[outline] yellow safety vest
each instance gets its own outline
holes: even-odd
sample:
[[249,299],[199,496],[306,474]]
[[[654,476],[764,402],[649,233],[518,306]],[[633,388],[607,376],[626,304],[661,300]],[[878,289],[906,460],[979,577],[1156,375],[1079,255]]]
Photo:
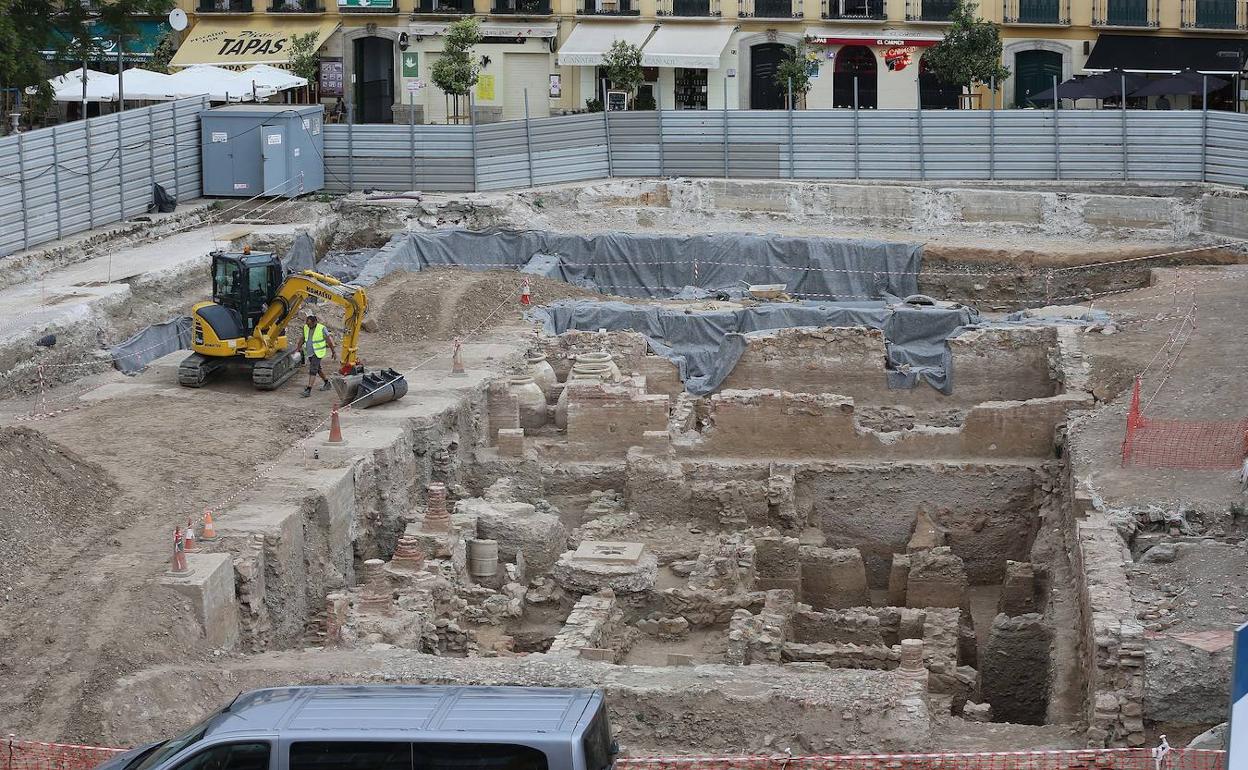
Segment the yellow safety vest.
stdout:
[[[315,328],[311,333],[313,352],[315,357],[323,359],[328,348],[326,340],[326,327],[322,324],[318,323]],[[305,323],[303,328],[304,342],[305,350],[309,339],[309,330]]]

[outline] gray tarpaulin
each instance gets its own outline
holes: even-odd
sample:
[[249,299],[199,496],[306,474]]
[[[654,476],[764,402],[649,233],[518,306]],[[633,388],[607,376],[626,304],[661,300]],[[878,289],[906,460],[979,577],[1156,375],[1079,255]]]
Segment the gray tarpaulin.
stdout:
[[110,349],[116,369],[128,374],[143,370],[150,362],[175,351],[190,348],[192,323],[190,316],[182,316],[163,323],[149,326],[122,343]]
[[785,284],[790,294],[821,299],[881,298],[886,295],[905,296],[916,293],[922,246],[869,240],[795,237],[733,233],[683,235],[624,233],[585,235],[538,231],[446,230],[398,233],[366,263],[354,282],[367,287],[394,270],[416,271],[429,266],[461,266],[477,269],[525,267],[537,254],[558,258],[558,265],[544,259],[543,274],[571,274],[580,285],[593,286],[603,292],[632,297],[670,298],[688,286],[715,291],[739,289],[744,284]]
[[286,257],[282,262],[283,266],[287,272],[300,272],[306,270],[312,270],[316,268],[315,244],[310,235],[305,231],[299,231],[293,239],[291,248]]
[[363,268],[380,250],[376,248],[364,248],[355,250],[328,252],[316,266],[316,270],[344,282],[353,282]]
[[921,379],[946,395],[952,392],[953,380],[947,340],[980,319],[974,309],[900,306],[883,302],[801,303],[780,303],[730,310],[695,312],[650,305],[570,300],[535,309],[532,315],[543,322],[547,334],[559,334],[569,330],[633,331],[645,335],[652,351],[675,362],[688,392],[703,396],[717,389],[736,365],[751,335],[791,327],[865,327],[884,330],[889,368],[888,388],[911,388]]

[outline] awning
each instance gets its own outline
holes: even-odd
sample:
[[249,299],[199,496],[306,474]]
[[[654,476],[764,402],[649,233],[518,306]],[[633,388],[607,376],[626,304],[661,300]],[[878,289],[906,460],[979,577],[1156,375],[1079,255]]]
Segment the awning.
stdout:
[[715,70],[719,68],[721,57],[736,27],[727,24],[713,23],[668,23],[660,26],[643,49],[641,65],[652,67],[673,67]]
[[579,22],[568,38],[559,48],[557,63],[564,66],[597,66],[603,64],[605,54],[618,39],[640,48],[645,44],[654,28],[653,23],[643,22],[620,23],[614,22]]
[[1099,72],[1117,68],[1128,72],[1173,74],[1187,69],[1210,74],[1235,74],[1240,72],[1248,55],[1248,40],[1240,38],[1177,37],[1101,34],[1084,66],[1084,71]]
[[813,27],[806,32],[806,40],[812,43],[823,45],[853,45],[876,46],[906,46],[925,47],[934,45],[944,38],[940,33],[923,30],[895,29],[888,28],[874,31],[855,27]]
[[[53,90],[53,100],[60,102],[81,102],[84,96],[82,68],[51,79],[49,83]],[[116,100],[116,76],[88,69],[86,73],[86,102],[110,102]]]
[[[131,63],[148,60],[152,55],[164,35],[172,31],[165,19],[134,19],[135,31],[124,40],[123,61]],[[88,56],[89,61],[96,62],[103,60],[116,62],[118,39],[113,28],[98,21],[93,27],[93,49]],[[56,37],[54,43],[40,52],[45,59],[63,58],[70,61],[81,60],[80,53],[65,53],[62,57],[55,48],[56,44],[67,45],[69,38],[61,31],[54,28],[53,33]]]
[[259,86],[270,87],[280,91],[306,87],[309,83],[306,79],[295,75],[289,71],[262,64],[249,67],[241,73],[244,77],[251,79]]
[[253,16],[234,20],[202,20],[197,22],[170,62],[170,67],[185,67],[205,64],[230,67],[239,67],[257,64],[284,64],[289,61],[290,39],[295,34],[317,33],[316,48],[321,46],[338,25],[338,19],[294,19],[287,17]]

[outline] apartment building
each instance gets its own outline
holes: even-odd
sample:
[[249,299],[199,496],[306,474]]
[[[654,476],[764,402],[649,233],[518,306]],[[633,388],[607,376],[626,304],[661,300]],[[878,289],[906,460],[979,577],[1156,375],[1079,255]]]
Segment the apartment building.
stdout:
[[[776,68],[790,46],[806,41],[814,84],[804,103],[810,108],[988,107],[985,95],[963,95],[941,84],[925,70],[924,52],[941,40],[956,0],[179,0],[195,22],[174,64],[283,64],[291,34],[315,31],[322,44],[322,93],[330,100],[341,93],[358,122],[447,121],[448,101],[429,78],[448,24],[469,14],[481,17],[484,40],[477,50],[483,73],[473,95],[475,117],[482,122],[584,109],[586,101],[603,97],[603,55],[616,38],[643,47],[643,100],[667,109],[782,109],[788,90],[775,79]],[[1248,44],[1248,0],[983,0],[979,14],[1002,25],[1005,64],[1012,69],[997,106],[1029,106],[1029,96],[1072,74],[1115,68],[1145,72],[1203,71],[1232,82],[1216,97],[1227,109],[1235,107]]]

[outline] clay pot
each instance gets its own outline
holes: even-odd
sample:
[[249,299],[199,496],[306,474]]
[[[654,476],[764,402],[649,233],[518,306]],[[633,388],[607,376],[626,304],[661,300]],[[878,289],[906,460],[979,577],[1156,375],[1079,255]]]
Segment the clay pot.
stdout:
[[604,350],[583,354],[577,356],[574,366],[583,365],[599,366],[604,365],[608,367],[609,375],[603,379],[607,382],[618,382],[622,377],[621,371],[615,363],[610,353]]
[[572,388],[597,385],[603,383],[603,375],[607,373],[604,369],[598,373],[582,373],[576,371],[576,364],[568,379],[557,401],[555,413],[555,424],[558,429],[567,429],[569,393]]
[[509,389],[516,396],[518,405],[520,427],[527,431],[539,429],[547,423],[547,407],[545,395],[535,382],[533,378],[527,375],[514,375],[510,378]]
[[539,387],[548,400],[554,385],[558,382],[556,373],[545,354],[538,350],[530,351],[526,359],[527,363],[527,373]]

